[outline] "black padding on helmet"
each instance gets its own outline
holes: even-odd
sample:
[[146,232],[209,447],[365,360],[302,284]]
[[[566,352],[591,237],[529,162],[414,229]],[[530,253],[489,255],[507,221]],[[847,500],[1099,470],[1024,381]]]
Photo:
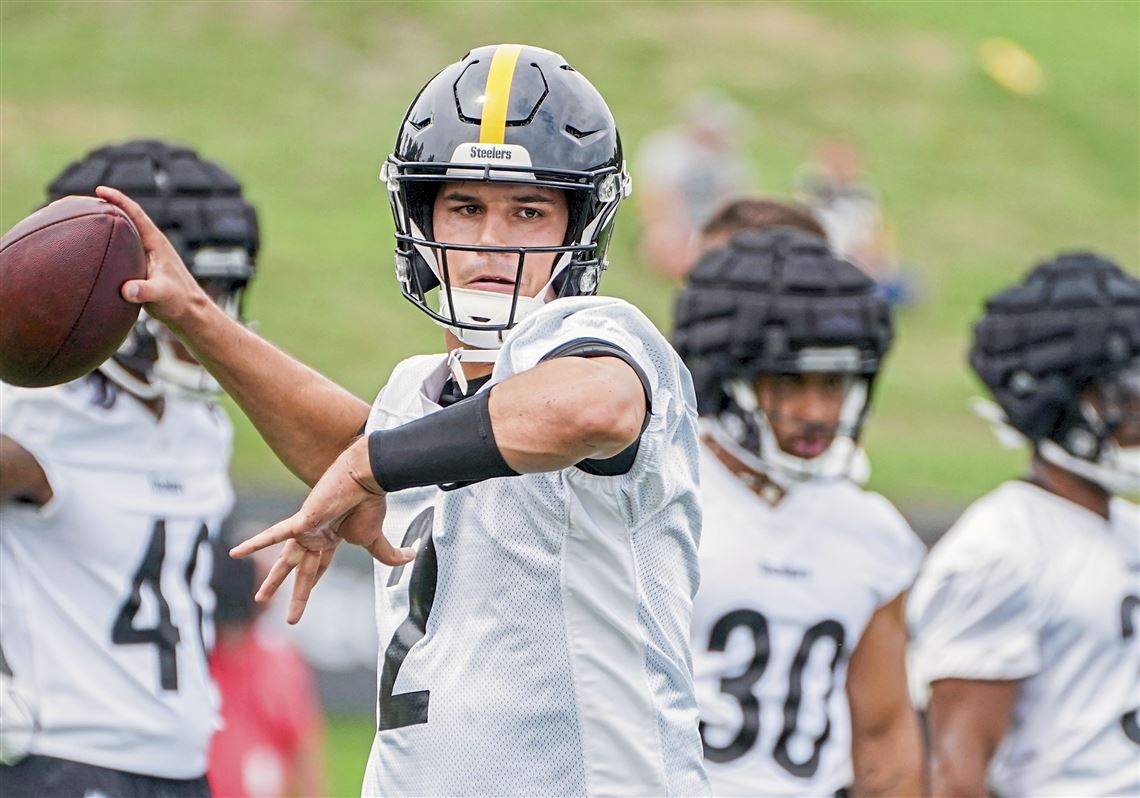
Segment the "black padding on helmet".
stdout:
[[89,153],[81,160],[70,164],[48,187],[48,201],[69,195],[93,195],[97,186],[104,185],[119,189],[138,202],[175,247],[191,272],[195,272],[194,255],[202,247],[244,248],[249,256],[249,264],[227,276],[242,284],[252,276],[255,259],[260,245],[256,210],[241,197],[241,183],[218,164],[200,158],[192,149],[158,140],[136,140],[122,144],[101,147]]
[[723,383],[733,378],[751,378],[760,373],[803,373],[800,355],[805,348],[855,348],[859,356],[850,371],[873,379],[893,340],[890,307],[876,292],[874,282],[856,266],[834,254],[821,239],[786,227],[759,232],[747,231],[736,234],[727,245],[707,252],[695,266],[676,302],[674,345],[693,375],[701,414],[717,414],[729,406]]
[[1047,438],[1063,443],[1069,431],[1084,423],[1079,406],[1080,394],[1090,380],[1110,375],[1140,356],[1140,280],[1124,273],[1116,264],[1094,253],[1065,253],[1032,269],[1020,283],[987,299],[984,316],[975,324],[973,344],[968,357],[971,366],[1005,412],[1011,425],[1034,442]]

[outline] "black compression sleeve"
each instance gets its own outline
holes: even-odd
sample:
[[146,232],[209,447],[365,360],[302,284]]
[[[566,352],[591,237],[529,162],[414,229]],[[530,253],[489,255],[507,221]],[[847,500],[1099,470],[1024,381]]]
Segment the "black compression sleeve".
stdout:
[[373,476],[381,487],[388,492],[428,485],[464,485],[495,477],[518,476],[505,462],[494,439],[489,410],[489,389],[454,405],[392,429],[372,432],[368,439],[369,458]]

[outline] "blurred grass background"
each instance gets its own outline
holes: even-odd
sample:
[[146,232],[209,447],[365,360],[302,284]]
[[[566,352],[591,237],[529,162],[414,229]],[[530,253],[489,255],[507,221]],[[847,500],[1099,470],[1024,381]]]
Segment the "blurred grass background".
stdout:
[[[748,108],[751,120],[742,133],[767,193],[787,193],[793,169],[822,138],[849,138],[860,145],[894,223],[902,255],[920,273],[925,300],[898,318],[899,340],[880,385],[866,440],[875,468],[872,485],[904,506],[957,508],[1019,470],[1023,455],[1001,451],[965,404],[979,389],[964,366],[964,350],[982,298],[1061,248],[1096,247],[1135,273],[1140,259],[1140,2],[963,3],[393,3],[252,1],[239,3],[0,2],[0,229],[6,229],[40,203],[47,180],[94,145],[139,136],[170,137],[190,144],[240,175],[261,213],[265,247],[248,310],[268,339],[370,400],[399,358],[440,347],[440,332],[400,297],[391,269],[391,220],[376,176],[409,99],[435,71],[474,45],[519,40],[558,50],[599,87],[618,119],[630,159],[647,133],[674,122],[688,94],[716,86]],[[633,300],[667,331],[672,289],[637,263],[635,214],[629,206],[622,213],[603,290]],[[1036,98],[1012,95],[985,77],[975,54],[981,40],[1006,35],[1030,50],[1045,70],[1046,90]],[[298,487],[238,413],[234,470],[241,489]],[[336,794],[356,794],[371,734],[371,721],[337,720],[329,728]]]
[[[211,2],[5,2],[0,7],[0,225],[7,228],[39,202],[48,179],[91,146],[147,134],[184,140],[241,175],[263,218],[265,248],[249,309],[267,338],[369,399],[398,358],[439,347],[439,332],[399,296],[391,271],[391,222],[376,174],[408,100],[433,72],[475,44],[518,39],[559,50],[600,88],[616,112],[630,155],[648,132],[675,121],[679,104],[695,89],[717,86],[748,108],[752,119],[742,132],[767,192],[785,193],[793,170],[822,138],[849,137],[861,146],[896,227],[903,257],[918,267],[926,301],[899,317],[899,342],[882,381],[866,440],[875,466],[873,485],[900,502],[958,506],[1017,471],[1023,457],[1000,450],[965,405],[977,389],[962,359],[969,327],[984,297],[1057,249],[1092,245],[1137,269],[1140,177],[1136,133],[1140,110],[1140,5],[1134,2],[1030,3],[815,3],[811,4]],[[635,257],[636,221],[630,207],[621,216],[603,290],[632,299],[668,330],[672,288],[648,274]],[[1046,91],[1036,98],[1011,95],[983,75],[974,52],[990,35],[1009,35],[1033,53],[1046,69]],[[235,475],[242,486],[293,485],[248,425],[239,420]]]

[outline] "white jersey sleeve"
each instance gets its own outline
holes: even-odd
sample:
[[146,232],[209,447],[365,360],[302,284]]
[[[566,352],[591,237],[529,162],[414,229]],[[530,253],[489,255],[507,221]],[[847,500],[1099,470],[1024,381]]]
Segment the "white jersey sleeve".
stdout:
[[1044,606],[1034,595],[1035,550],[1017,539],[1019,529],[993,512],[994,504],[981,504],[970,509],[935,548],[908,601],[908,623],[920,639],[913,649],[915,666],[926,684],[944,678],[995,680],[1018,680],[1038,672],[1042,666],[1039,636],[1045,621]]
[[869,567],[873,569],[871,579],[879,607],[886,605],[910,588],[916,578],[927,551],[925,546],[902,515],[889,500],[879,494],[866,491],[861,493],[865,506],[859,516],[860,523],[853,526],[852,533],[860,535],[860,542],[868,556]]
[[989,784],[998,795],[1069,796],[1140,795],[1140,725],[1136,721],[1140,690],[1140,647],[1136,642],[1140,587],[1140,509],[1126,502],[1114,499],[1108,519],[1028,483],[1011,481],[982,498],[936,546],[910,597],[908,615],[914,641],[912,652],[918,678],[926,684],[945,678],[1017,681],[1009,728],[990,765]]

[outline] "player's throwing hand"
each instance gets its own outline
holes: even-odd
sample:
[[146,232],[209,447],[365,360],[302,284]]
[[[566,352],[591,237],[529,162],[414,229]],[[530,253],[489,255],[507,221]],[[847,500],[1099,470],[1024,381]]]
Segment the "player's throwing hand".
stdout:
[[287,542],[256,596],[258,601],[265,601],[272,597],[290,572],[297,570],[287,619],[290,624],[300,620],[312,588],[327,569],[336,546],[343,540],[362,546],[378,561],[390,566],[404,565],[415,558],[415,548],[397,548],[391,545],[381,532],[385,511],[385,493],[375,480],[369,466],[367,440],[362,437],[346,449],[319,480],[297,513],[231,549],[231,556],[240,558],[281,542]]

